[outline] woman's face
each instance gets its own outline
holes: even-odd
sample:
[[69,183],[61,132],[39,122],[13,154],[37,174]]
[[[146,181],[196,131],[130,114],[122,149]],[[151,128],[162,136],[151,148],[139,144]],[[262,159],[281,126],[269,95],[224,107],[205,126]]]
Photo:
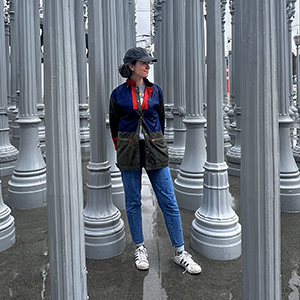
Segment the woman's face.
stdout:
[[148,76],[149,70],[150,69],[149,62],[147,62],[137,61],[135,65],[131,65],[132,75],[131,77],[139,77],[144,78]]

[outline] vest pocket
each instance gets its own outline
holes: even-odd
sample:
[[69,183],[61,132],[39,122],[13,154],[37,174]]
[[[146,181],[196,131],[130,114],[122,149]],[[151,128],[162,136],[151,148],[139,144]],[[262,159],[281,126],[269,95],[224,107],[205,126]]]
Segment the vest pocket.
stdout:
[[139,146],[138,141],[139,143],[138,135],[135,133],[122,133],[120,132],[118,137],[117,156],[117,163],[120,169],[128,167],[134,167],[139,165]]
[[168,163],[168,150],[166,142],[164,137],[161,132],[159,133],[151,133],[149,139],[146,140],[146,161],[148,166],[148,163],[150,167],[160,167],[163,165],[167,165]]

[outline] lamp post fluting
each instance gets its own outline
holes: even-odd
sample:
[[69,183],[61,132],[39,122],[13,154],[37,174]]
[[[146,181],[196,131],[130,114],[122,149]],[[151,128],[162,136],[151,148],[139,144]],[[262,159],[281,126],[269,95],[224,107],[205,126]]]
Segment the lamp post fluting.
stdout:
[[239,75],[241,71],[241,61],[240,57],[241,55],[241,51],[238,42],[238,36],[239,38],[241,28],[235,24],[235,18],[238,18],[240,16],[235,16],[235,8],[234,10],[236,0],[231,0],[231,13],[233,21],[232,32],[232,42],[233,48],[232,55],[233,57],[232,62],[231,83],[232,81],[231,90],[231,97],[235,104],[235,110],[236,114],[235,119],[235,139],[234,146],[226,153],[226,157],[228,166],[228,174],[236,176],[240,176],[241,166],[241,102],[242,92],[240,88],[240,77]]
[[[290,40],[290,32],[288,29],[288,25],[290,29],[290,21],[291,17],[287,20],[288,16],[285,10],[285,3],[281,3],[281,7],[277,10],[278,26],[278,32],[279,40],[283,41],[277,45],[278,58],[277,60],[278,68],[282,71],[278,73],[279,99],[279,126],[280,148],[280,192],[281,212],[300,212],[300,174],[291,149],[290,128],[293,123],[290,112],[292,107],[290,99],[291,89],[290,81],[291,77],[290,58],[290,50],[291,46],[288,44]],[[292,10],[294,1],[288,1],[290,5]]]
[[38,126],[40,122],[37,111],[37,104],[38,90],[37,85],[41,82],[38,77],[36,64],[37,62],[36,55],[40,55],[40,48],[37,47],[36,36],[39,36],[39,24],[34,20],[38,17],[39,11],[38,1],[34,0],[18,2],[19,14],[19,35],[21,51],[20,52],[20,88],[19,117],[17,121],[20,127],[20,133],[19,156],[14,168],[12,176],[8,184],[8,202],[10,206],[22,209],[27,209],[44,206],[46,205],[46,165],[42,156],[39,141]]
[[9,48],[9,23],[8,12],[6,12],[5,35],[4,34],[4,26],[1,25],[1,35],[0,37],[1,41],[0,45],[1,51],[0,50],[1,56],[1,67],[0,72],[1,72],[0,95],[0,176],[4,176],[11,175],[18,157],[18,150],[11,144],[9,136],[9,122],[8,117],[9,113],[10,89],[9,70],[10,66],[9,59],[10,61]]
[[236,2],[236,24],[242,29],[238,40],[241,50],[241,59],[243,70],[247,70],[242,77],[241,84],[243,95],[241,104],[242,114],[241,128],[243,133],[241,139],[242,154],[241,163],[241,217],[243,229],[242,234],[242,292],[244,300],[278,300],[282,298],[281,291],[280,250],[280,209],[279,186],[279,140],[278,119],[279,87],[277,75],[284,72],[277,62],[283,58],[277,56],[278,45],[286,44],[277,34],[277,28],[283,30],[282,24],[277,17],[276,11],[285,12],[281,4],[285,6],[285,1],[267,0],[241,0]]
[[82,170],[79,129],[78,94],[78,85],[75,37],[75,0],[52,0],[44,2],[44,30],[45,91],[46,135],[47,169],[47,186],[49,246],[49,251],[51,294],[51,299],[62,300],[87,300],[87,287],[83,222],[83,203]]
[[[296,68],[297,88],[297,105],[298,115],[300,115],[300,89],[299,70],[300,72],[299,65],[300,61],[299,60],[299,54],[300,38],[300,34],[297,33],[294,37],[294,41],[296,46]],[[300,141],[299,138],[295,146],[292,151],[293,151],[293,155],[295,160],[299,170],[300,168]],[[299,127],[297,131],[297,135],[299,135],[300,130]]]
[[76,20],[75,24],[76,40],[76,48],[77,50],[76,55],[77,63],[78,75],[79,107],[80,130],[81,150],[83,152],[88,152],[90,147],[89,118],[90,118],[89,111],[89,105],[87,99],[87,66],[86,47],[86,43],[84,25],[84,4],[82,0],[75,2],[75,12]]
[[85,233],[86,255],[88,258],[101,259],[113,257],[121,253],[125,248],[125,238],[124,223],[121,217],[121,213],[112,202],[111,179],[110,166],[107,159],[106,126],[107,96],[105,92],[108,79],[103,71],[104,61],[104,28],[103,20],[105,11],[103,5],[109,5],[107,1],[91,0],[88,2],[89,12],[89,74],[90,107],[91,119],[90,132],[91,136],[90,147],[90,160],[87,167],[88,171],[87,180],[87,203],[84,210],[84,227]]
[[196,212],[192,224],[191,245],[194,250],[202,255],[213,259],[226,260],[235,259],[241,255],[241,228],[238,217],[230,205],[230,200],[227,165],[224,161],[223,116],[223,60],[221,47],[223,47],[221,35],[221,17],[220,2],[217,0],[212,1],[207,1],[207,32],[212,33],[207,36],[207,99],[208,103],[207,112],[207,160],[204,165],[204,179],[203,202]]
[[186,100],[186,115],[183,121],[186,127],[186,133],[185,152],[178,175],[174,182],[174,188],[179,207],[195,211],[199,208],[203,199],[203,181],[204,171],[203,166],[206,160],[206,154],[204,132],[204,127],[206,123],[206,119],[203,115],[204,90],[203,85],[203,66],[205,61],[204,56],[204,42],[203,35],[204,29],[203,2],[192,0],[186,3],[186,33],[190,35],[186,42],[186,53],[194,53],[194,55],[187,55],[185,64],[186,80],[185,90]]
[[[175,0],[173,3],[173,12],[174,32],[173,43],[172,47],[174,47],[174,57],[176,57],[177,62],[174,67],[174,105],[173,109],[174,121],[174,139],[173,143],[169,148],[169,163],[171,174],[174,178],[178,175],[185,151],[186,129],[183,120],[186,114],[186,97],[185,93],[186,75],[186,71],[183,67],[185,64],[186,50],[185,39],[186,35],[185,28],[185,13],[186,5],[185,1],[179,0]],[[161,88],[164,88],[163,84]]]
[[[7,140],[9,143],[8,128],[7,104],[7,60],[5,48],[4,22],[0,22],[0,54],[1,52],[0,61],[0,74],[1,78],[0,85],[0,101],[1,105],[0,110],[0,119],[1,125],[5,125],[4,131],[7,127],[6,133],[6,137]],[[11,209],[3,202],[1,186],[1,180],[0,182],[0,252],[5,250],[12,246],[15,242],[15,230],[14,219],[11,215]],[[0,139],[2,146],[4,141]],[[17,155],[17,151],[14,147],[16,153]],[[4,137],[2,133],[2,138]],[[1,162],[1,156],[0,157]]]

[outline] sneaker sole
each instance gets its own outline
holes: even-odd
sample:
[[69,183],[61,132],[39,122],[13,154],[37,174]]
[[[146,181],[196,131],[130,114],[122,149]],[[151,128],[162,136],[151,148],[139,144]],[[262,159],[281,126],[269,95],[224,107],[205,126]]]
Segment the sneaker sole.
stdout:
[[139,267],[136,265],[135,265],[138,270],[145,271],[149,269],[149,265],[148,267]]
[[195,275],[201,274],[202,270],[202,268],[199,272],[195,272],[195,273],[189,271],[183,266],[179,263],[174,260],[174,263],[180,266],[186,270],[183,272],[186,272],[190,274]]

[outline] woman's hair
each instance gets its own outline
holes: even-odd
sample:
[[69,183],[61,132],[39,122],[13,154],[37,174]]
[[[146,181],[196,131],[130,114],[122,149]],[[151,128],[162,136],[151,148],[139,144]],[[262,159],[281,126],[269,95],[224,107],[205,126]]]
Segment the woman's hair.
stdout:
[[130,65],[134,65],[136,64],[136,60],[129,62],[119,66],[118,69],[121,76],[125,78],[130,78],[132,74],[132,70],[130,69]]

